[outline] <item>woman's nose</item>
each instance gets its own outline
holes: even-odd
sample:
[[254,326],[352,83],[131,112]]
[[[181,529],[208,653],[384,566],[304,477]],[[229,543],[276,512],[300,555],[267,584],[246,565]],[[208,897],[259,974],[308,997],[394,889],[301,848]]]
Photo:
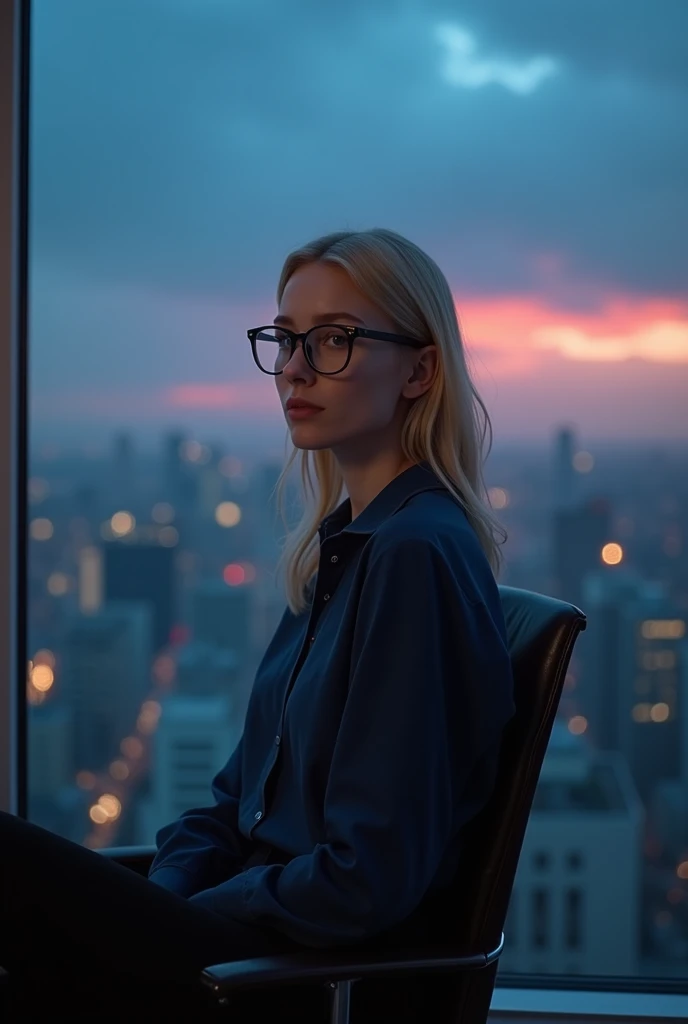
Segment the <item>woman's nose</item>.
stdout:
[[290,359],[284,368],[284,374],[287,379],[310,377],[314,372],[307,361],[303,349],[303,343],[299,340]]

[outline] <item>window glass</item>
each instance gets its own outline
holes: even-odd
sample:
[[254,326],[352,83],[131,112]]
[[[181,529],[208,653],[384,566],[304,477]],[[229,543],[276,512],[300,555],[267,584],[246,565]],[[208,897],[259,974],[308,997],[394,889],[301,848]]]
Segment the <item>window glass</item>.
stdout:
[[519,943],[507,941],[502,970],[664,977],[686,974],[688,938],[688,323],[686,103],[688,4],[599,3],[485,0],[318,4],[303,0],[34,0],[32,53],[28,665],[30,817],[40,824],[89,847],[153,843],[156,831],[188,808],[212,801],[210,779],[238,742],[255,670],[285,606],[274,575],[282,532],[272,492],[284,458],[285,427],[273,381],[254,365],[246,329],[272,322],[277,279],[286,253],[311,238],[332,230],[387,226],[413,239],[437,260],[451,284],[477,384],[492,418],[496,441],[486,467],[490,498],[508,533],[501,582],[562,597],[583,607],[590,621],[568,671],[518,870]]

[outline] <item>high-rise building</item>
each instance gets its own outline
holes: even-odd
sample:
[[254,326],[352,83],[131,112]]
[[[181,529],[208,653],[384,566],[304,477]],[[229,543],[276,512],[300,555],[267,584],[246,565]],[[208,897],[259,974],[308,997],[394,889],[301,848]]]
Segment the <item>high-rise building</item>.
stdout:
[[165,436],[163,444],[163,463],[162,484],[164,500],[168,501],[184,515],[195,503],[197,491],[197,479],[192,467],[184,457],[184,447],[187,442],[186,436],[181,431],[172,431]]
[[583,604],[588,615],[588,627],[580,645],[582,668],[578,687],[581,713],[587,718],[592,741],[601,748],[620,751],[629,765],[638,790],[647,803],[660,780],[679,780],[685,770],[685,752],[688,693],[681,680],[688,678],[685,614],[671,601],[661,583],[644,580],[634,571],[619,566],[589,575],[585,580]]
[[582,738],[568,733],[564,724],[556,721],[541,774],[524,841],[505,929],[506,945],[501,962],[502,970],[531,973],[634,975],[640,947],[640,917],[643,810],[625,761],[619,754],[595,752],[587,748]]
[[574,465],[575,446],[575,435],[571,428],[566,427],[558,430],[555,437],[552,480],[552,504],[554,508],[563,509],[571,509],[576,505],[578,494],[577,488],[578,478]]
[[623,607],[637,600],[646,592],[647,584],[636,571],[623,565],[599,568],[585,577],[582,586],[582,604],[588,619],[587,627],[577,643],[580,672],[576,682],[576,695],[577,711],[587,719],[589,738],[595,747],[606,750],[620,750],[620,709],[622,701],[621,666],[621,613]]
[[76,617],[68,627],[65,635],[62,680],[62,696],[72,715],[73,727],[73,764],[76,770],[100,771],[117,754],[121,740],[127,735],[135,721],[140,703],[148,691],[151,660],[151,610],[145,603],[127,602],[114,602],[105,605],[96,615]]
[[552,514],[553,540],[553,579],[557,597],[578,605],[582,604],[583,583],[584,577],[599,567],[603,548],[611,539],[611,505],[605,498],[593,498],[573,507],[555,508]]
[[249,585],[228,586],[223,580],[207,580],[200,582],[191,595],[191,615],[193,640],[221,649],[230,651],[237,657],[240,667],[251,652],[253,641],[253,588]]
[[190,696],[211,696],[232,694],[238,681],[239,657],[233,650],[194,640],[179,649],[176,660],[177,668],[175,693]]
[[145,602],[151,606],[153,629],[152,638],[155,652],[168,644],[172,628],[176,621],[177,605],[175,562],[175,549],[161,544],[142,542],[126,537],[120,540],[105,542],[103,546],[103,563],[104,593],[106,601],[132,601]]
[[28,732],[28,786],[32,807],[45,801],[52,803],[63,788],[73,784],[75,775],[73,731],[73,713],[64,700],[58,701],[49,700],[45,704],[28,706],[29,726]]
[[123,432],[116,435],[113,447],[112,472],[108,490],[115,497],[121,499],[128,499],[136,489],[135,466],[135,454],[133,436],[129,433]]
[[211,787],[212,780],[228,759],[240,739],[242,723],[230,694],[220,696],[194,697],[171,695],[162,699],[162,712],[152,743],[149,796],[140,804],[140,843],[153,843],[157,830],[192,808],[212,806],[215,802]]
[[254,483],[255,513],[255,542],[256,556],[261,566],[273,568],[278,560],[285,532],[285,526],[279,513],[276,492],[276,486],[283,468],[281,463],[274,462],[260,464],[257,470]]
[[620,671],[622,690],[622,703],[619,709],[620,733],[619,747],[628,761],[641,796],[648,803],[657,783],[663,780],[680,780],[685,756],[683,750],[685,705],[688,695],[682,683],[686,676],[685,656],[686,616],[663,592],[659,583],[654,592],[646,592],[637,600],[622,606],[620,622]]

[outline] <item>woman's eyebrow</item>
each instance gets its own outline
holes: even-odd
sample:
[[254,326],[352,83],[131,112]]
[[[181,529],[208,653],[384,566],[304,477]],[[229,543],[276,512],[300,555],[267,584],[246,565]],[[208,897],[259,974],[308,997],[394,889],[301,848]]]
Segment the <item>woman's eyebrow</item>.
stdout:
[[[351,320],[363,325],[364,321],[355,315],[345,311],[334,312],[318,315],[312,318],[314,323],[327,323],[339,320]],[[289,316],[279,315],[274,318],[274,324],[281,323],[287,325],[293,325],[293,321]]]

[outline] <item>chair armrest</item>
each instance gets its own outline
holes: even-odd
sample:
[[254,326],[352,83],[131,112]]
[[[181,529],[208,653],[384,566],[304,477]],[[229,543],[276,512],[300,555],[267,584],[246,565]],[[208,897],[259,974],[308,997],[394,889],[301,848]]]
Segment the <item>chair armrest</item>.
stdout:
[[495,962],[501,954],[504,947],[503,933],[498,947],[490,952],[470,953],[453,951],[448,946],[404,951],[316,951],[257,958],[209,966],[202,973],[200,982],[220,1000],[234,991],[259,987],[295,984],[332,984],[344,981],[371,977],[382,978],[400,974],[409,975],[462,972],[482,969]]
[[157,850],[156,845],[132,845],[128,846],[109,847],[100,849],[96,851],[109,859],[142,875],[147,876]]

